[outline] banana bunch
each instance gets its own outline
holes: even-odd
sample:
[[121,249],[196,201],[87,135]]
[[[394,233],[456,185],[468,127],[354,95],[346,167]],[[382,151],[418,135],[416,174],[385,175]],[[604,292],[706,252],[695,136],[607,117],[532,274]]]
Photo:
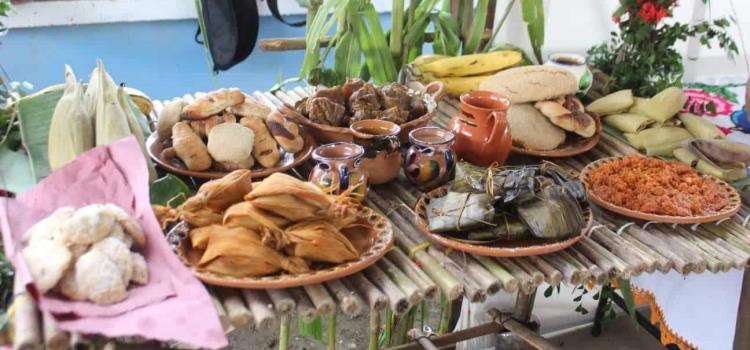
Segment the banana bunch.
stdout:
[[480,83],[489,76],[499,71],[523,63],[523,57],[520,52],[508,50],[452,57],[439,55],[425,55],[417,57],[411,64],[421,76],[423,80],[428,82],[439,81],[444,83],[446,90],[450,95],[458,96],[466,92],[478,89]]
[[117,86],[112,78],[105,70],[102,62],[98,60],[85,91],[83,84],[77,81],[71,68],[66,65],[65,73],[66,81],[63,95],[56,105],[50,124],[48,139],[48,156],[51,169],[55,170],[70,162],[78,155],[95,146],[105,145],[133,134],[138,141],[147,163],[150,182],[156,179],[156,171],[148,156],[145,144],[145,134],[138,121],[139,118],[144,118],[137,107],[125,91],[123,86]]

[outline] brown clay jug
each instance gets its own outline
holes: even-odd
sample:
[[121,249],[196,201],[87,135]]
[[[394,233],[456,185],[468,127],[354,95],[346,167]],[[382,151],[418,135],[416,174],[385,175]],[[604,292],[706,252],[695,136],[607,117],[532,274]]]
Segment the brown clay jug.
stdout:
[[510,106],[510,101],[493,92],[487,91],[473,91],[460,96],[460,109],[449,122],[448,127],[456,136],[453,149],[458,159],[463,159],[475,165],[486,167],[495,164],[501,167],[507,159],[512,146],[511,131],[507,121],[507,111]]

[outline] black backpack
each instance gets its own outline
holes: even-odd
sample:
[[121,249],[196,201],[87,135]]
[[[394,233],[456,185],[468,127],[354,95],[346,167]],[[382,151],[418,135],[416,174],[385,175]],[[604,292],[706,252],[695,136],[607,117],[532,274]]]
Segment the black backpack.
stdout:
[[[210,56],[211,69],[216,72],[227,70],[249,56],[252,52],[257,41],[259,25],[259,15],[256,0],[203,0],[196,2],[199,25],[195,35],[196,42],[205,46]],[[275,18],[290,26],[304,26],[306,22],[288,22],[281,17],[278,8],[277,0],[267,0],[269,8]]]

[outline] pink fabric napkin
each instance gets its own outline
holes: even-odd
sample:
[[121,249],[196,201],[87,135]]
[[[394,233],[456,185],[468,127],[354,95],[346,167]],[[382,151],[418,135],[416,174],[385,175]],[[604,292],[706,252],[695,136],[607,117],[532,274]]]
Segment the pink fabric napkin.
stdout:
[[[147,169],[140,147],[133,136],[105,146],[94,148],[49,176],[32,189],[15,199],[0,198],[0,226],[6,255],[42,309],[56,315],[60,329],[85,333],[96,333],[111,337],[138,335],[150,339],[165,341],[178,341],[205,348],[220,348],[228,344],[209,295],[204,287],[177,258],[166,241],[150,206]],[[38,295],[20,253],[22,248],[21,237],[32,224],[64,205],[79,207],[94,203],[113,203],[122,207],[138,220],[146,235],[146,249],[142,251],[149,267],[149,283],[144,286],[131,285],[126,300],[112,305],[97,305],[90,302],[69,300],[52,294]]]

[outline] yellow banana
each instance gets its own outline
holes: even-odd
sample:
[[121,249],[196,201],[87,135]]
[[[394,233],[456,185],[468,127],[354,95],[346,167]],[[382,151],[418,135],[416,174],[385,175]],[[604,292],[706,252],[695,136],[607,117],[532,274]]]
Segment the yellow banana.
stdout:
[[437,77],[427,72],[423,77],[426,81],[439,81],[443,83],[447,93],[450,95],[457,97],[464,93],[471,91],[478,90],[480,83],[493,74],[462,77]]
[[519,52],[509,51],[498,51],[494,52],[452,57],[440,59],[424,64],[417,66],[421,73],[431,73],[438,77],[455,77],[480,75],[498,71],[520,63],[523,59]]
[[447,58],[452,57],[450,56],[434,54],[426,54],[428,55],[423,55],[419,56],[411,62],[411,64],[418,68],[423,65],[436,61]]

